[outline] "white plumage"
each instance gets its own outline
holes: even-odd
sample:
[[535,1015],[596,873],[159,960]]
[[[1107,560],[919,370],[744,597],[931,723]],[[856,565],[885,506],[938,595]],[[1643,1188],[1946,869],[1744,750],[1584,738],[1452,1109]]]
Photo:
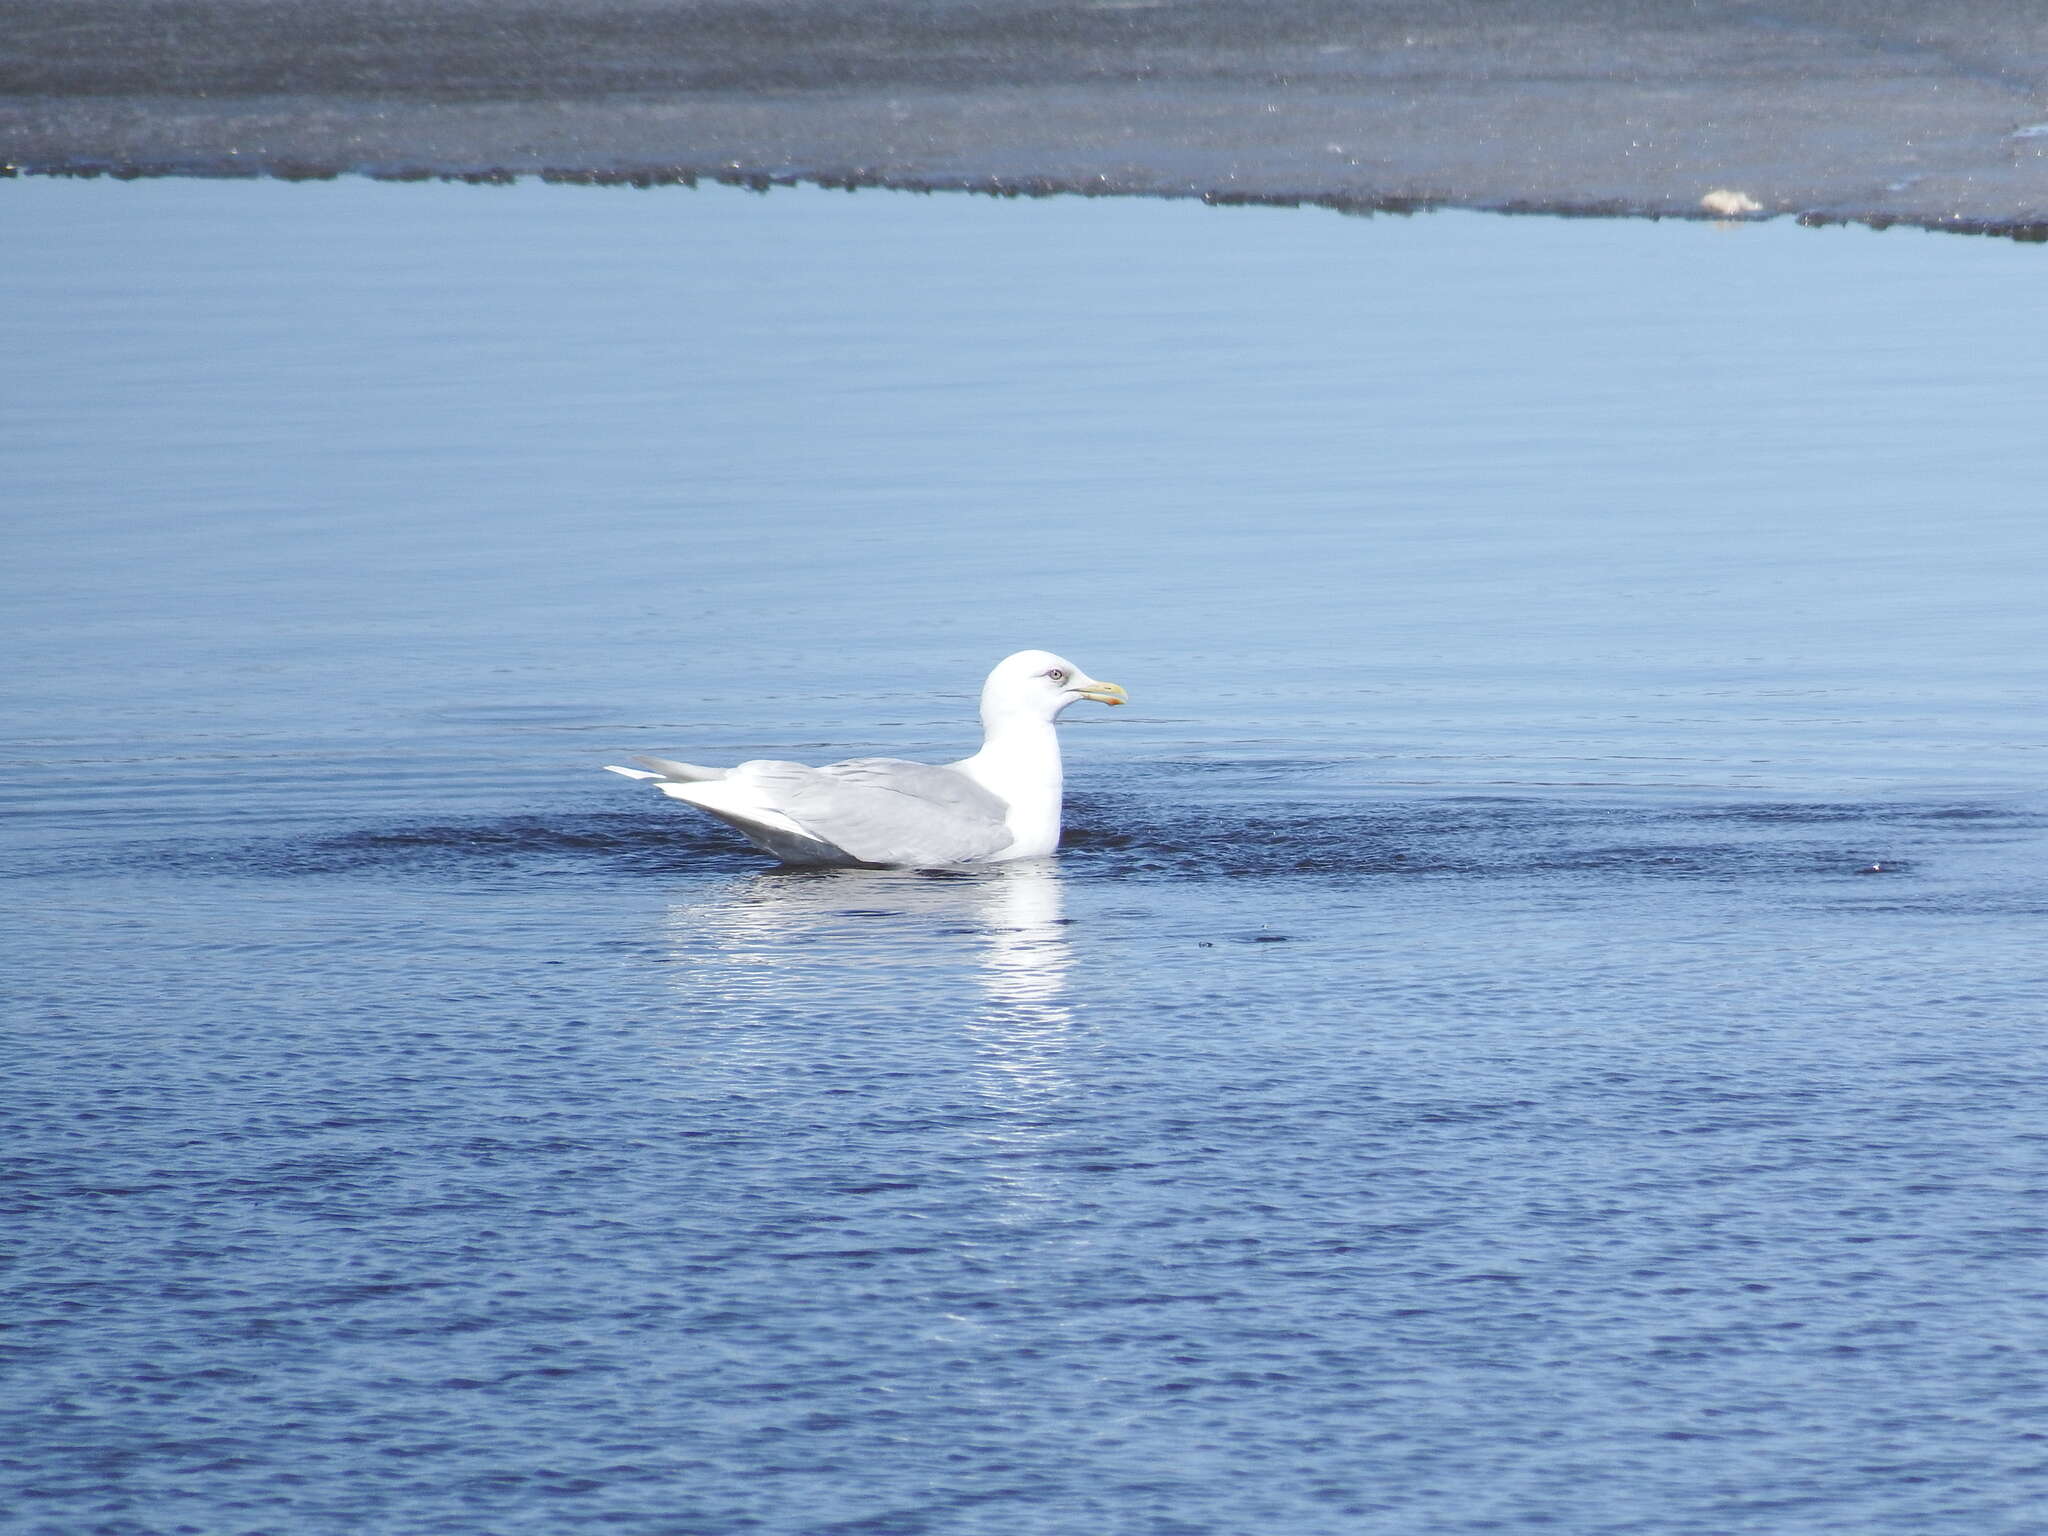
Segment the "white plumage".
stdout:
[[1117,706],[1127,700],[1121,686],[1097,681],[1055,654],[1031,649],[1007,657],[990,672],[981,694],[982,750],[954,764],[934,765],[882,758],[858,759],[814,768],[791,762],[761,759],[724,770],[641,756],[642,769],[608,766],[610,771],[644,781],[727,822],[774,856],[790,863],[925,866],[1005,861],[1049,855],[1059,840],[1063,775],[1055,722],[1062,711],[1083,698]]

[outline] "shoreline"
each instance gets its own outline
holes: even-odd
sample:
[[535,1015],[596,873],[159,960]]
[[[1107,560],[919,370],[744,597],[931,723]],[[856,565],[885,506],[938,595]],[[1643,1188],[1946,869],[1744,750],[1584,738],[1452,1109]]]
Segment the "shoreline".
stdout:
[[1015,195],[1112,195],[1395,213],[1441,208],[1586,217],[1792,218],[1803,224],[1899,225],[2048,242],[2048,21],[2007,0],[1962,0],[1931,20],[1900,4],[1792,0],[1777,4],[1516,0],[1474,9],[1451,0],[1391,7],[1320,0],[1194,0],[1029,7],[1014,0],[877,0],[854,13],[816,0],[563,0],[545,13],[497,0],[425,0],[398,13],[356,0],[330,8],[289,0],[75,0],[56,18],[27,0],[0,0],[15,54],[0,64],[0,174],[425,179],[840,186]]
[[887,191],[918,195],[964,195],[998,199],[1101,198],[1195,201],[1210,207],[1313,208],[1347,217],[1402,217],[1439,212],[1467,212],[1498,216],[1752,224],[1788,221],[1805,228],[1860,227],[1880,232],[1892,228],[2003,239],[2026,244],[2048,244],[2048,220],[1915,215],[1823,209],[1730,213],[1703,209],[1649,209],[1614,203],[1479,202],[1448,196],[1361,197],[1334,193],[1176,190],[1056,181],[1048,178],[909,179],[862,173],[802,173],[777,170],[655,166],[608,169],[467,169],[450,167],[314,166],[292,163],[243,166],[83,163],[59,165],[0,164],[0,179],[112,180],[185,179],[302,182],[358,178],[387,183],[437,182],[482,186],[525,183],[646,190],[709,184],[760,193],[778,189],[811,188],[842,191]]

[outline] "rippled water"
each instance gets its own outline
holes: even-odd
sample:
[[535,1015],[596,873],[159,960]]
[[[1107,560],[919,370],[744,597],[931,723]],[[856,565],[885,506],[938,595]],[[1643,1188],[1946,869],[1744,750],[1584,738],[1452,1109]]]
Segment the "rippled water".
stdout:
[[[673,1533],[2033,1532],[2042,1494],[2044,857],[2041,253],[1939,237],[1439,217],[1397,221],[1142,204],[419,186],[0,184],[8,225],[5,639],[16,706],[0,755],[8,876],[10,1302],[0,1518],[22,1532]],[[980,872],[774,872],[738,838],[595,769],[620,753],[957,756],[985,666],[1019,645],[1051,645],[1133,690],[1132,710],[1069,716],[1070,840],[1058,861]]]

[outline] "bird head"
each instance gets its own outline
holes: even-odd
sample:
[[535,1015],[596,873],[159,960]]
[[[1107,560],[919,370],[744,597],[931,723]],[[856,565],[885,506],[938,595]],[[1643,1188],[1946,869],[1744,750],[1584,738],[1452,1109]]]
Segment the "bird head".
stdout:
[[982,691],[982,715],[985,722],[1021,717],[1052,720],[1073,703],[1086,699],[1116,707],[1127,702],[1127,694],[1120,685],[1094,679],[1063,657],[1043,650],[1024,650],[1005,658],[991,671]]

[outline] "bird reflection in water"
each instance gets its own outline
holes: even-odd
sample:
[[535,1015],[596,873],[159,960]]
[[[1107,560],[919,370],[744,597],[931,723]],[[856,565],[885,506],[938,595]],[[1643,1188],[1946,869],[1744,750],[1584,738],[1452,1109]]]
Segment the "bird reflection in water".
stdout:
[[1016,1083],[1050,1088],[1051,1061],[1073,1021],[1065,990],[1072,961],[1059,874],[1052,860],[1039,859],[958,872],[852,868],[770,871],[716,888],[669,910],[675,982],[691,1002],[693,1025],[746,1028],[826,1010],[841,1017],[867,1015],[914,1023],[920,1014],[966,1015],[966,1030],[991,1065]]
[[1057,1067],[1074,1020],[1066,997],[1067,973],[1073,961],[1057,868],[1047,859],[1014,864],[980,882],[982,941],[978,982],[986,1004],[969,1027],[980,1046],[984,1064],[999,1076],[994,1088],[1008,1087],[1007,1099],[1058,1097],[1066,1085]]
[[1083,1035],[1067,993],[1073,960],[1059,873],[1051,860],[1022,860],[971,872],[850,869],[772,872],[719,886],[670,911],[671,978],[683,1004],[673,1034],[651,1045],[694,1101],[744,1105],[751,1127],[783,1127],[793,1144],[816,1149],[833,1140],[832,1125],[877,1118],[949,1128],[953,1167],[981,1190],[983,1219],[1011,1228],[1063,1220],[1077,1199],[1068,1169],[1076,1100],[1072,1052]]

